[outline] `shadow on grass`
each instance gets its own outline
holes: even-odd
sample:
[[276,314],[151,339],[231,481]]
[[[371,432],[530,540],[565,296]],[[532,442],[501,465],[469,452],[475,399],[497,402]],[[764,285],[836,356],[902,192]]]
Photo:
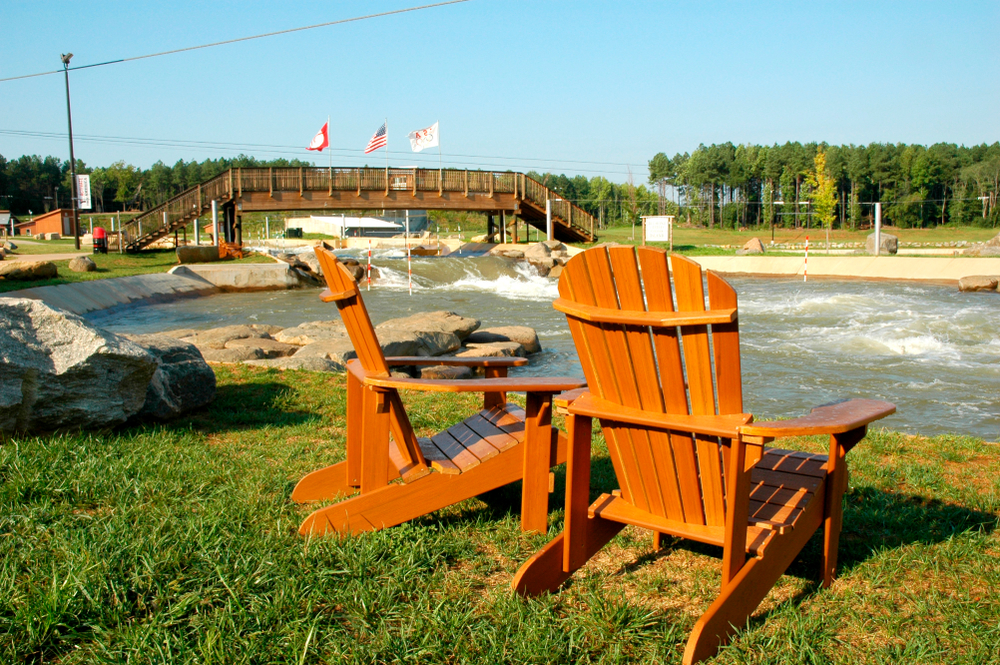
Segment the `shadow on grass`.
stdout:
[[268,426],[276,428],[323,422],[319,414],[298,410],[290,410],[289,405],[295,402],[295,389],[286,384],[277,382],[256,382],[241,384],[226,384],[218,386],[212,405],[176,422],[182,425],[190,425],[193,429],[205,433],[214,433],[264,427]]

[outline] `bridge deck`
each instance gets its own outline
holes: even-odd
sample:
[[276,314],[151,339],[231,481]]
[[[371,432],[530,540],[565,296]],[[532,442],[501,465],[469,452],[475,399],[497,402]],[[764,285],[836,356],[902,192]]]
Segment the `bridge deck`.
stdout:
[[256,211],[403,209],[456,210],[511,214],[544,231],[546,223],[546,201],[551,205],[554,237],[562,241],[593,242],[596,238],[594,217],[576,205],[561,199],[544,185],[522,173],[442,169],[344,168],[303,167],[299,168],[245,168],[231,169],[185,192],[123,224],[123,242],[129,251],[139,250],[160,238],[190,223],[210,210],[212,201],[233,207],[237,214]]

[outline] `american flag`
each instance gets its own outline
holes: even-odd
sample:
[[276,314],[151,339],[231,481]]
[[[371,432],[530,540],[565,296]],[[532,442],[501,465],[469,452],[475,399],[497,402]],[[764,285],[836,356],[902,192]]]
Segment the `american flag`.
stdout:
[[367,154],[387,145],[387,136],[386,125],[384,122],[383,125],[378,129],[369,142],[364,152]]

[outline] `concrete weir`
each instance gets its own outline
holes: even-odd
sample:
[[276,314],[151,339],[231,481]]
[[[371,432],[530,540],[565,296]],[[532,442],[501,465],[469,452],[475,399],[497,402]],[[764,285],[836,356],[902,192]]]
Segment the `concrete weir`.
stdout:
[[185,297],[208,295],[228,291],[278,290],[298,287],[302,285],[289,265],[281,263],[262,264],[202,265],[180,265],[163,274],[150,274],[25,289],[6,293],[4,297],[39,299],[51,306],[80,315],[139,302],[159,302]]

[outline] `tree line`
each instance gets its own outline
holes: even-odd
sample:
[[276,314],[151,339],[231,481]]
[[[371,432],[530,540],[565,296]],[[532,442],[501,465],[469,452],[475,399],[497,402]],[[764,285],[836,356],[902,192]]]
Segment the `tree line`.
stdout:
[[[931,227],[945,224],[995,226],[1000,220],[996,199],[1000,186],[1000,142],[969,147],[938,143],[931,146],[875,143],[864,146],[789,142],[779,146],[739,145],[727,144],[700,145],[696,151],[672,156],[659,152],[649,162],[649,180],[661,199],[670,198],[674,212],[691,221],[709,226],[742,227],[773,224],[783,226],[816,224],[817,214],[828,212],[833,225],[854,229],[871,224],[875,203],[882,203],[883,222],[905,228]],[[830,211],[817,211],[820,197],[830,202]]]
[[[882,203],[883,222],[901,227],[928,227],[946,224],[996,226],[1000,219],[996,198],[1000,189],[1000,142],[969,147],[940,143],[930,146],[876,143],[863,146],[791,142],[770,146],[726,142],[669,157],[661,152],[649,160],[649,182],[636,184],[631,174],[624,183],[613,183],[605,177],[529,172],[530,176],[597,217],[601,226],[637,224],[643,214],[674,214],[680,221],[709,227],[816,226],[862,228],[871,225],[876,201]],[[146,210],[232,167],[312,167],[307,161],[282,159],[262,160],[242,155],[232,158],[178,161],[172,167],[159,161],[146,170],[120,160],[106,167],[90,168],[77,159],[77,172],[90,174],[94,212]],[[69,162],[30,154],[9,162],[0,154],[0,207],[21,215],[69,205]]]
[[[89,167],[81,160],[76,160],[77,174],[90,174],[93,212],[110,212],[140,210],[155,206],[182,192],[231,168],[313,166],[306,161],[281,159],[261,160],[244,155],[233,158],[206,159],[200,162],[179,160],[171,167],[158,160],[148,169],[143,169],[119,160],[106,167]],[[59,207],[69,207],[71,198],[69,161],[50,156],[26,155],[10,162],[0,154],[0,208],[8,209],[15,215],[37,214]]]

